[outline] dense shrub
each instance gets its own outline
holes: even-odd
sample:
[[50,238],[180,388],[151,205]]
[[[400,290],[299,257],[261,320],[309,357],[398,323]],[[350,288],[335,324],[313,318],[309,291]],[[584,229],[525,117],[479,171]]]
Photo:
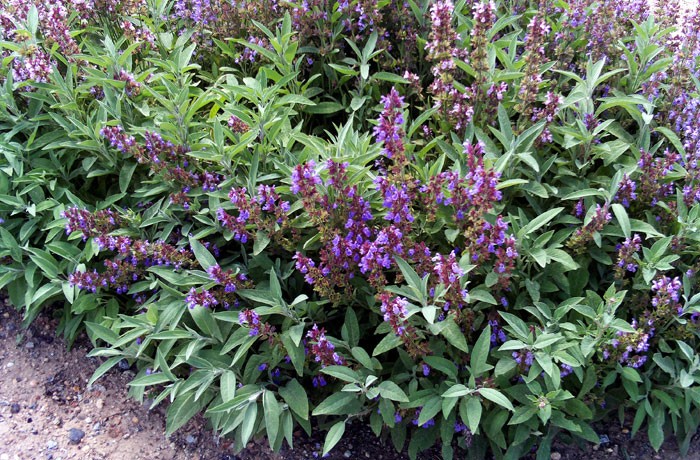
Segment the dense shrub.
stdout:
[[106,358],[93,381],[125,358],[139,370],[130,388],[136,397],[153,396],[157,405],[167,400],[169,434],[202,410],[216,431],[235,437],[239,449],[253,436],[266,435],[273,450],[292,442],[294,426],[329,428],[324,453],[342,437],[347,420],[359,417],[413,455],[438,442],[446,459],[458,445],[475,457],[518,458],[532,451],[546,459],[555,435],[598,442],[590,423],[634,411],[633,434],[644,427],[655,449],[673,432],[684,452],[700,423],[699,305],[700,193],[699,13],[665,5],[653,13],[643,1],[382,1],[226,2],[215,0],[50,1],[10,0],[0,10],[0,100],[0,284],[30,322],[48,303],[63,302],[61,331],[71,341],[84,326],[96,347],[92,354]]

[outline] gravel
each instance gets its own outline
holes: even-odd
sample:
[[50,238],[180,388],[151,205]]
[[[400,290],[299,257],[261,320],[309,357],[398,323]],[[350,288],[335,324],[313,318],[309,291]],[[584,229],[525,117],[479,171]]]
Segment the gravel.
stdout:
[[71,428],[68,433],[68,436],[70,443],[75,444],[79,444],[84,437],[85,435],[84,431],[81,430],[77,428]]

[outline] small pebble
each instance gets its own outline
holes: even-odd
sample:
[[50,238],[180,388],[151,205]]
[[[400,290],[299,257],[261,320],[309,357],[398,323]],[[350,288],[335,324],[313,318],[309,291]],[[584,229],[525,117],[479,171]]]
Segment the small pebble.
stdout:
[[190,434],[189,436],[188,434],[185,440],[187,444],[195,444],[197,440],[197,438]]
[[606,444],[610,442],[610,440],[608,436],[604,434],[603,434],[599,436],[601,445],[602,444]]
[[85,435],[85,434],[82,430],[75,428],[71,428],[69,431],[68,435],[69,441],[73,444],[79,444]]
[[7,454],[1,454],[0,456],[0,460],[9,460],[9,455]]
[[35,346],[33,342],[30,341],[25,344],[25,348],[30,349],[30,350],[34,348],[34,346]]
[[550,456],[550,459],[553,460],[561,460],[562,456],[561,454],[557,452],[553,452]]
[[133,417],[131,420],[132,424],[137,424],[139,421],[140,420],[136,417]]
[[96,404],[97,409],[102,409],[104,405],[104,401],[101,399],[97,399],[95,404]]
[[344,455],[345,458],[351,458],[352,456],[352,452],[350,450],[346,450],[348,451],[345,451],[343,455]]
[[92,429],[95,433],[96,432],[100,431],[101,427],[101,423],[100,422],[97,422],[93,425]]
[[19,404],[15,403],[12,403],[10,407],[10,411],[12,414],[16,414],[19,413],[21,408]]
[[124,371],[129,369],[131,367],[126,359],[123,359],[119,361],[118,364],[119,369]]
[[49,440],[47,443],[47,449],[52,450],[56,449],[58,447],[58,443],[54,440]]

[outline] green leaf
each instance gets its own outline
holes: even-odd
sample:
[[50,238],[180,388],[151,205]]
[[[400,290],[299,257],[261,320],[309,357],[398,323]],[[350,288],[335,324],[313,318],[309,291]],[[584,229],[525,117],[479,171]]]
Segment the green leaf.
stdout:
[[434,396],[429,399],[425,403],[421,410],[417,423],[419,427],[424,425],[427,421],[433,418],[441,411],[442,407],[442,400],[439,396]]
[[472,350],[470,361],[472,372],[474,376],[478,377],[492,369],[494,367],[487,364],[488,355],[490,350],[491,326],[487,325],[478,338]]
[[122,193],[126,193],[130,184],[133,174],[138,164],[139,163],[132,163],[122,168],[119,175],[119,188]]
[[453,385],[446,391],[441,395],[444,398],[455,398],[468,395],[472,392],[469,388],[462,384]]
[[278,392],[282,397],[293,412],[304,420],[308,420],[309,410],[308,397],[303,387],[296,379],[293,379],[288,382],[286,386],[278,388]]
[[367,352],[362,348],[358,347],[354,347],[351,351],[354,358],[364,367],[369,370],[374,370],[374,365],[371,358]]
[[212,396],[202,397],[195,401],[193,391],[183,395],[179,395],[168,408],[166,420],[166,436],[170,436],[204,408],[212,398]]
[[499,312],[500,317],[505,320],[516,335],[520,339],[527,342],[530,334],[529,328],[527,326],[521,319],[509,313],[505,312]]
[[258,406],[257,401],[253,401],[248,404],[246,409],[245,414],[241,428],[241,434],[242,444],[246,445],[250,439],[254,431],[257,420]]
[[190,245],[196,258],[200,265],[205,271],[212,266],[217,265],[216,259],[214,257],[204,245],[203,245],[197,240],[192,237],[189,238]]
[[372,77],[380,80],[398,84],[406,84],[411,83],[407,79],[395,74],[381,71],[383,72],[377,72],[372,74]]
[[356,383],[360,383],[360,379],[357,372],[345,366],[332,365],[321,369],[321,372],[347,382]]
[[49,279],[57,279],[59,271],[58,267],[58,263],[54,257],[49,252],[34,248],[29,248],[30,258],[44,273]]
[[270,241],[269,235],[265,232],[261,230],[257,231],[254,239],[253,252],[254,256],[259,254],[269,245]]
[[336,423],[331,427],[326,436],[325,443],[324,441],[323,456],[324,456],[341,440],[343,435],[345,431],[345,420]]
[[658,452],[665,439],[665,436],[663,428],[663,423],[664,417],[662,416],[658,419],[654,417],[650,418],[647,433],[650,443],[653,449]]
[[451,315],[450,317],[444,321],[440,323],[445,326],[441,329],[440,334],[444,336],[451,345],[464,352],[468,354],[469,350],[468,345],[464,334],[459,327],[454,321]]
[[271,449],[274,449],[275,442],[279,434],[280,418],[282,410],[272,391],[265,390],[263,397],[263,403],[265,423],[269,444]]
[[395,383],[391,381],[387,380],[382,382],[378,387],[381,396],[384,398],[399,402],[408,402],[409,399],[403,390]]
[[479,399],[475,397],[469,397],[464,399],[463,398],[464,410],[460,407],[460,415],[463,421],[469,428],[472,433],[477,433],[482,413],[483,408]]
[[558,207],[545,212],[539,215],[529,222],[518,231],[517,236],[518,240],[519,240],[526,236],[530,236],[538,229],[545,225],[553,219],[564,210],[564,207]]
[[354,394],[345,392],[340,392],[331,395],[323,401],[313,410],[312,415],[316,416],[321,415],[339,415],[353,413],[356,408],[360,406]]
[[384,337],[377,345],[373,351],[372,356],[377,356],[395,348],[401,344],[401,339],[392,332]]
[[94,383],[102,376],[118,363],[118,362],[122,360],[122,356],[115,356],[108,359],[102,364],[98,367],[90,378],[88,382],[88,388]]
[[326,115],[335,113],[344,110],[345,107],[341,104],[334,102],[320,102],[313,106],[307,106],[304,108],[304,112],[314,114],[321,114]]
[[618,203],[612,204],[612,209],[614,214],[617,219],[621,229],[623,233],[626,238],[631,238],[631,226],[629,218],[627,213],[625,209],[622,205]]
[[512,404],[500,391],[490,388],[480,388],[478,391],[481,396],[511,411],[514,411],[514,408]]

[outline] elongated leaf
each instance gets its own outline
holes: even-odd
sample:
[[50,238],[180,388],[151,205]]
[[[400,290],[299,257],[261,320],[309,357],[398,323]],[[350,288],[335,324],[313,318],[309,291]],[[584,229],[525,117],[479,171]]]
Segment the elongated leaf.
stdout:
[[520,239],[527,235],[530,235],[538,229],[545,225],[557,216],[565,208],[561,207],[558,207],[545,212],[539,215],[525,225],[520,230],[517,235],[518,239]]
[[470,363],[473,375],[478,377],[493,368],[493,366],[487,364],[487,360],[489,353],[491,342],[490,343],[491,335],[491,326],[487,325],[480,335],[472,350]]
[[308,397],[303,387],[296,379],[293,379],[288,382],[286,386],[278,388],[278,391],[289,407],[294,413],[304,420],[308,420],[309,410]]
[[512,404],[500,391],[490,388],[482,388],[478,390],[480,395],[485,398],[511,411],[514,411],[514,408]]
[[189,238],[190,245],[197,260],[203,269],[206,270],[212,266],[217,265],[216,259],[214,257],[204,245],[203,245],[197,240],[192,237]]
[[324,444],[323,453],[323,457],[341,440],[343,435],[345,431],[345,421],[340,421],[333,425],[327,434]]
[[408,396],[405,393],[397,384],[389,380],[382,382],[379,386],[380,395],[384,398],[399,402],[408,402],[409,400]]

